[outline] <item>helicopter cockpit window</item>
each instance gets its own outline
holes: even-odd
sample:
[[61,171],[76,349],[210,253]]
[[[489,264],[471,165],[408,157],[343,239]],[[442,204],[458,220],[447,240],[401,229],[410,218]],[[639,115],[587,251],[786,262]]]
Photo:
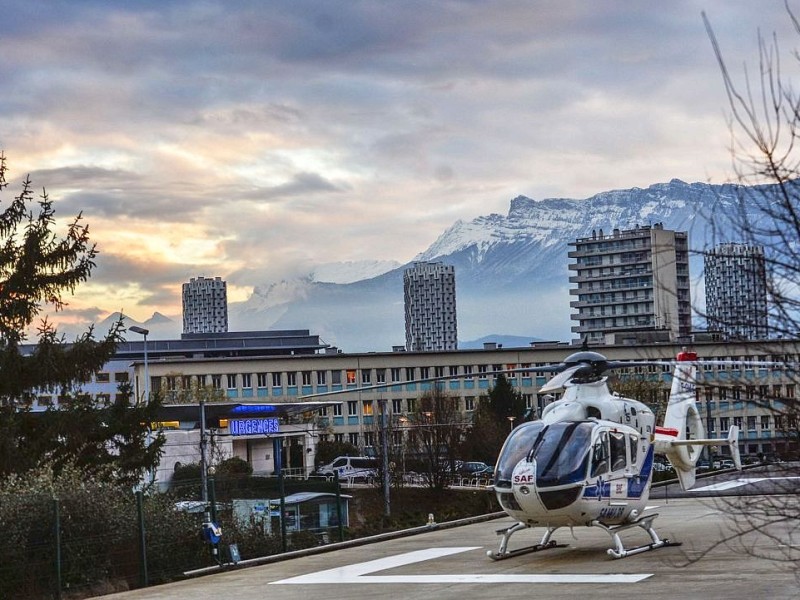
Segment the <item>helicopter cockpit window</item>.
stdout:
[[543,429],[535,443],[529,459],[537,462],[537,485],[541,487],[556,486],[583,481],[586,472],[592,432],[596,424],[588,422],[558,422],[550,425]]
[[593,450],[590,476],[593,477],[607,473],[609,469],[608,433],[604,430],[598,437],[593,447]]
[[510,487],[513,471],[517,464],[528,455],[545,427],[541,420],[522,424],[516,428],[506,441],[501,451],[496,468],[496,485],[502,486],[505,481],[505,487]]
[[626,441],[624,433],[612,431],[609,434],[611,457],[611,470],[616,471],[625,469],[626,465]]

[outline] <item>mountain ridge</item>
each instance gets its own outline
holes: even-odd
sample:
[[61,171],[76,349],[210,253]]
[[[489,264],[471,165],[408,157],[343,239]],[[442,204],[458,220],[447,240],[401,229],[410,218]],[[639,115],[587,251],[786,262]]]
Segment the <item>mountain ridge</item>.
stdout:
[[[348,351],[384,350],[404,342],[404,322],[402,272],[415,261],[441,261],[456,266],[459,339],[476,339],[500,331],[566,341],[571,338],[567,254],[570,241],[596,233],[663,223],[664,228],[689,231],[691,249],[705,248],[719,229],[709,216],[746,200],[745,187],[732,184],[715,185],[674,180],[645,187],[602,192],[585,199],[551,198],[538,201],[520,194],[510,201],[507,215],[492,213],[468,221],[458,220],[409,263],[376,276],[342,285],[307,282],[298,296],[284,302],[271,304],[274,316],[279,305],[282,313],[272,323],[265,313],[261,326],[281,328],[304,327],[319,333],[327,341]],[[231,322],[245,327],[237,305],[231,305]],[[700,273],[696,257],[690,274],[695,279]]]
[[[347,263],[321,265],[307,274],[292,280],[269,282],[256,286],[247,300],[229,304],[229,330],[234,331],[281,329],[308,329],[328,343],[348,352],[389,351],[393,345],[404,345],[403,270],[416,261],[441,261],[455,266],[459,340],[479,341],[487,336],[513,335],[526,339],[571,340],[571,330],[568,259],[569,243],[579,238],[612,231],[662,223],[664,228],[688,231],[690,248],[698,251],[720,241],[736,241],[724,223],[713,223],[710,215],[757,213],[753,196],[769,192],[769,186],[748,187],[729,184],[688,183],[675,179],[643,188],[631,188],[601,192],[585,199],[551,198],[536,200],[520,194],[510,200],[507,214],[492,213],[469,220],[457,220],[407,264],[369,259]],[[141,324],[126,316],[126,324],[144,326],[152,339],[178,338],[181,331],[180,315],[174,321],[156,313]],[[697,254],[690,259],[690,276],[695,282],[701,274],[702,258]],[[702,285],[693,287],[693,300],[702,299]],[[116,312],[103,321],[107,326],[120,315]]]

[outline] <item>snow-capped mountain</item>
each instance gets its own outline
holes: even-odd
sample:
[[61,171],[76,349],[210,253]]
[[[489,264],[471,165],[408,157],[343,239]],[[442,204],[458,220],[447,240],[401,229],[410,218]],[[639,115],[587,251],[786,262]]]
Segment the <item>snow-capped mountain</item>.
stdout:
[[[676,180],[647,187],[604,192],[583,200],[553,198],[538,201],[521,195],[511,200],[508,215],[493,214],[468,221],[457,221],[414,260],[437,260],[456,266],[459,339],[477,339],[489,334],[503,333],[566,341],[571,338],[568,271],[568,242],[602,231],[609,235],[615,228],[626,229],[663,222],[664,228],[688,231],[691,249],[702,249],[712,243],[719,220],[712,225],[708,216],[726,214],[740,201],[741,188],[730,185],[717,186]],[[307,328],[346,351],[384,351],[404,342],[404,322],[402,274],[406,264],[379,275],[342,284],[322,282],[335,277],[311,276],[301,281],[275,284],[257,289],[249,301],[230,305],[231,328]],[[700,275],[700,265],[692,265],[692,278]]]
[[362,260],[364,261],[351,261],[335,263],[327,263],[315,267],[310,276],[313,281],[330,283],[345,284],[375,277],[402,266],[398,261]]

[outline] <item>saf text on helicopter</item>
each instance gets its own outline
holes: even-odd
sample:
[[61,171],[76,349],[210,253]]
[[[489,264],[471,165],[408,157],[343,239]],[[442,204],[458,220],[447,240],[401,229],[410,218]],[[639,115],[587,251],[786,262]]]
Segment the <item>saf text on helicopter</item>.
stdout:
[[[694,486],[696,464],[704,445],[728,444],[736,467],[741,469],[738,447],[738,427],[732,427],[726,439],[705,439],[704,429],[695,400],[697,354],[681,351],[676,360],[664,423],[656,427],[654,413],[643,403],[610,393],[604,373],[609,369],[654,363],[650,362],[610,362],[600,353],[584,350],[568,356],[560,365],[542,369],[560,372],[539,391],[544,392],[565,388],[562,398],[546,406],[539,420],[522,424],[513,430],[505,442],[496,464],[494,488],[501,508],[518,523],[497,532],[502,536],[498,550],[486,553],[495,560],[558,546],[551,538],[555,530],[561,527],[587,526],[601,528],[612,537],[614,547],[607,550],[610,556],[619,558],[673,544],[659,537],[652,526],[657,513],[645,513],[650,491],[655,453],[664,454],[675,469],[682,489]],[[515,532],[535,526],[545,527],[545,533],[538,544],[515,550],[508,550],[509,539]],[[650,536],[650,543],[626,550],[618,533],[636,527],[643,529]]]

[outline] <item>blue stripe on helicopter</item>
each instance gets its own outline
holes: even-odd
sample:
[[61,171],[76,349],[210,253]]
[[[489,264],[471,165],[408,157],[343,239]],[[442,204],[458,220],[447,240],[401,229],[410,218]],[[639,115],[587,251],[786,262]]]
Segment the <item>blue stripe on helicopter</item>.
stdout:
[[[651,445],[642,466],[639,476],[628,479],[628,488],[627,497],[632,498],[638,498],[642,496],[648,484],[652,470],[654,457],[654,449]],[[598,484],[599,484],[600,493],[599,498],[609,498],[611,494],[611,489],[610,482],[605,481],[601,478],[597,484],[588,486],[584,489],[583,498],[598,498]]]
[[652,471],[654,458],[654,447],[650,445],[639,475],[628,480],[628,497],[640,498],[648,486]]

